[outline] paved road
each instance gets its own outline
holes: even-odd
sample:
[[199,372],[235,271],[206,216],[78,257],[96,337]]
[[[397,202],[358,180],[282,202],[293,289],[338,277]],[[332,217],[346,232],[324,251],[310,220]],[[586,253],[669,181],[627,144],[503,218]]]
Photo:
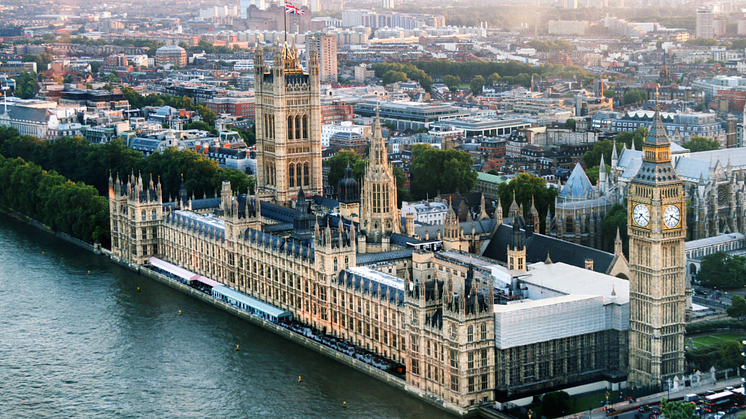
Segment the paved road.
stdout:
[[[681,399],[687,394],[695,393],[701,394],[707,391],[723,389],[730,386],[740,386],[742,383],[741,378],[737,377],[732,379],[711,383],[703,384],[696,388],[688,387],[682,387],[680,391],[674,392],[663,392],[647,396],[641,397],[634,403],[622,402],[612,405],[617,411],[633,407],[635,408],[628,412],[621,412],[616,415],[616,419],[634,419],[637,412],[637,406],[644,404],[652,405],[658,403],[662,398]],[[600,408],[594,409],[591,414],[587,411],[564,417],[567,419],[606,419],[607,417],[604,411]],[[732,415],[726,415],[724,419],[735,418],[740,412]],[[644,413],[642,417],[647,419],[650,413]],[[712,419],[703,415],[702,419]],[[608,418],[614,418],[612,415]]]

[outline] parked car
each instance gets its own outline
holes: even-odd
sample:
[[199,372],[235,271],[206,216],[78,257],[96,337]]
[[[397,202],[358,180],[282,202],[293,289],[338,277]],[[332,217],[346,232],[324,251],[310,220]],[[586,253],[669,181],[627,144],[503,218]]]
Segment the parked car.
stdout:
[[647,405],[642,405],[638,407],[638,411],[643,413],[646,412],[650,411],[650,407]]

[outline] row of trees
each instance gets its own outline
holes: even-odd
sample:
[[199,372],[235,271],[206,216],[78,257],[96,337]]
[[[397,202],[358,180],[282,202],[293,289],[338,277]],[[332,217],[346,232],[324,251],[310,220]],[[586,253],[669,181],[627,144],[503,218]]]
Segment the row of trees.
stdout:
[[10,158],[20,158],[39,165],[46,170],[54,170],[66,177],[93,186],[101,196],[108,196],[108,182],[109,174],[121,176],[123,180],[131,173],[142,173],[145,182],[149,182],[151,176],[156,180],[160,178],[164,193],[164,199],[178,196],[182,173],[188,191],[201,199],[204,195],[215,196],[223,180],[230,180],[233,189],[242,192],[253,191],[255,179],[238,170],[218,168],[218,163],[190,150],[179,151],[173,148],[144,157],[140,152],[128,148],[120,139],[101,145],[93,145],[81,138],[63,138],[50,142],[26,135],[22,136],[13,128],[0,127],[0,154]]
[[536,39],[529,42],[528,41],[528,45],[535,49],[538,52],[566,51],[573,51],[577,47],[568,41],[560,39],[558,40],[550,40],[544,41]]
[[108,200],[100,195],[94,188],[82,182],[74,183],[54,171],[48,172],[37,165],[20,159],[10,159],[0,155],[0,187],[0,205],[15,210],[48,226],[56,231],[61,231],[88,242],[99,240],[106,245],[109,241],[110,233],[109,229]]
[[715,345],[711,345],[694,348],[688,348],[686,352],[686,360],[689,365],[700,371],[707,371],[713,366],[719,369],[739,369],[743,362],[743,357],[741,354],[741,344],[737,341],[728,340]]
[[[537,67],[512,61],[508,62],[457,62],[442,60],[434,60],[432,61],[417,61],[405,64],[397,63],[378,63],[372,65],[377,77],[381,77],[386,85],[398,81],[413,80],[418,82],[426,91],[430,91],[434,79],[442,80],[449,87],[457,85],[463,80],[470,81],[478,76],[482,77],[481,85],[491,85],[500,78],[504,82],[526,86],[530,86],[531,77],[551,76],[570,77],[584,77],[588,75],[581,67],[560,65],[545,65]],[[447,79],[447,77],[458,77],[458,83],[453,83],[453,79]]]
[[383,78],[383,84],[389,84],[401,81],[413,80],[419,83],[425,91],[430,92],[432,85],[432,78],[422,70],[410,63],[405,64],[397,63],[377,63],[372,66],[377,76]]

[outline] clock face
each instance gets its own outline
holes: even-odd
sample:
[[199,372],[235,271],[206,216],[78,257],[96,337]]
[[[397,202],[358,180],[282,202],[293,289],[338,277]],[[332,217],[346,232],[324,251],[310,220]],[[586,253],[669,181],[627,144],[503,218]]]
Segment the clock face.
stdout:
[[633,219],[638,226],[644,227],[648,225],[650,218],[648,207],[642,204],[639,204],[634,207],[633,214]]
[[663,215],[663,219],[666,226],[670,228],[674,228],[679,224],[681,217],[680,211],[678,207],[674,205],[671,205],[666,208]]

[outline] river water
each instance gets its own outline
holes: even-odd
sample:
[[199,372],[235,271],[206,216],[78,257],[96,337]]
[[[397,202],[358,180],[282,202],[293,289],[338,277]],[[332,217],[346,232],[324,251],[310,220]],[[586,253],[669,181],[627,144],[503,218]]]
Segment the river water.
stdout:
[[0,214],[0,418],[177,418],[451,418],[447,414],[370,377],[143,276],[135,274],[50,235]]

